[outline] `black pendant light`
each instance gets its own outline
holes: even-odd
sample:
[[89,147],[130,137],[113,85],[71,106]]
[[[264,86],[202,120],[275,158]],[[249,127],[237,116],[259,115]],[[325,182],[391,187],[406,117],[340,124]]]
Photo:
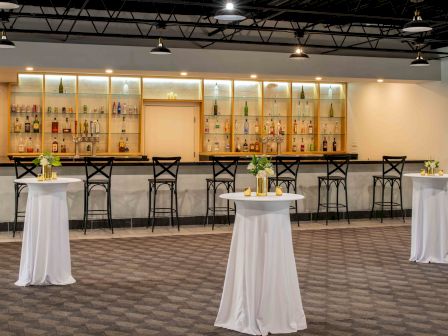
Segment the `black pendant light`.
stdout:
[[17,1],[18,0],[11,0],[7,1],[0,1],[0,9],[9,10],[16,9],[20,7]]
[[428,61],[424,58],[422,56],[420,51],[419,50],[416,59],[411,62],[410,66],[428,66],[430,65]]
[[234,4],[230,1],[228,3],[227,1],[225,8],[217,11],[215,16],[213,17],[216,19],[222,21],[233,21],[231,22],[240,21],[246,19],[246,17],[242,12],[235,8]]
[[418,33],[431,31],[433,29],[432,28],[427,21],[426,23],[422,18],[420,14],[420,12],[417,8],[414,15],[413,20],[405,24],[402,30],[403,31],[409,33]]
[[303,49],[299,47],[299,48],[296,49],[294,53],[290,54],[289,58],[295,60],[308,59],[309,57],[303,50]]
[[0,48],[5,48],[3,49],[11,48],[15,48],[15,44],[7,38],[5,31],[2,31],[2,33],[0,41]]
[[153,48],[150,52],[151,54],[162,55],[170,55],[171,53],[170,49],[167,48],[163,43],[162,38],[159,38],[157,47]]

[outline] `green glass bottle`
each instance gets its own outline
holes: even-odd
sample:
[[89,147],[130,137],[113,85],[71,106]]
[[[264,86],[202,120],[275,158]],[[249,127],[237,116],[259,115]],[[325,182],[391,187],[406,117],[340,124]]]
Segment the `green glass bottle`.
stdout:
[[302,86],[300,95],[300,99],[305,99],[305,94],[303,84]]
[[248,105],[246,100],[244,108],[244,116],[248,116],[249,112],[249,110]]
[[334,111],[332,103],[331,104],[330,106],[329,117],[334,117]]
[[61,95],[64,91],[63,83],[62,81],[62,77],[61,77],[59,85],[59,92]]

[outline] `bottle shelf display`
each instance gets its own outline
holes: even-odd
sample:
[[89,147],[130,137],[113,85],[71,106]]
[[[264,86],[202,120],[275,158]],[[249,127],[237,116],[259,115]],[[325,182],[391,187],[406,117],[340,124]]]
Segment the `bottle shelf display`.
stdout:
[[9,155],[36,155],[45,151],[56,153],[62,156],[112,155],[141,155],[141,110],[142,106],[141,91],[141,78],[132,78],[82,75],[65,75],[51,74],[37,75],[19,74],[17,85],[10,85],[10,120]]

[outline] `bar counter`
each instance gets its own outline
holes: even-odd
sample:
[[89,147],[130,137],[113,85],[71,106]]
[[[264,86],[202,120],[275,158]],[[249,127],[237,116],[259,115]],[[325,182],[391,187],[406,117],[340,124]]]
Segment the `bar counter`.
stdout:
[[[152,174],[151,162],[146,158],[121,158],[114,163],[112,182],[112,211],[115,227],[145,226],[148,213],[148,179]],[[182,162],[179,171],[178,187],[179,193],[179,214],[181,218],[181,225],[202,223],[206,208],[206,178],[212,175],[211,161]],[[364,218],[368,216],[371,207],[372,197],[372,175],[382,174],[382,161],[351,160],[348,177],[349,210],[352,218]],[[325,175],[326,167],[321,155],[304,157],[299,170],[298,181],[299,193],[304,195],[305,199],[299,203],[299,209],[301,220],[309,220],[314,218],[317,207],[317,176]],[[14,162],[3,156],[0,160],[0,224],[0,230],[8,230],[13,219],[14,203],[14,193],[13,180],[15,179]],[[83,185],[79,183],[70,187],[70,192],[68,198],[69,214],[72,227],[80,227],[80,222],[83,217]],[[84,164],[82,159],[76,160],[71,159],[62,161],[63,166],[55,169],[60,176],[73,177],[84,179]],[[245,187],[255,188],[255,178],[246,172],[246,163],[242,162],[238,169],[236,183],[237,190],[241,190]],[[403,186],[404,207],[408,213],[412,203],[412,182],[404,177]],[[407,160],[403,173],[418,172],[423,166],[423,160]],[[93,204],[93,208],[103,208],[104,192],[98,191]],[[160,206],[169,206],[169,192],[162,190],[159,195]],[[22,195],[21,200],[22,210],[27,196]],[[101,227],[105,223],[98,223]]]

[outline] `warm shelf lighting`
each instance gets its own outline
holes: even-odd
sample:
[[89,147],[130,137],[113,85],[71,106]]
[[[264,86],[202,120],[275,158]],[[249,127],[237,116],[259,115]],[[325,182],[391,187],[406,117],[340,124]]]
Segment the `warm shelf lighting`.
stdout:
[[112,74],[113,73],[113,69],[107,69],[104,71],[108,74]]
[[171,53],[170,49],[167,48],[164,44],[162,40],[162,38],[159,38],[157,47],[153,48],[150,52],[151,54],[162,55],[170,55]]
[[377,80],[378,83],[383,83],[384,81],[384,79],[380,79],[382,78],[378,79]]
[[213,17],[217,20],[224,21],[230,21],[232,22],[237,21],[241,21],[245,19],[246,19],[246,17],[242,12],[235,8],[234,4],[232,2],[228,1],[224,9],[221,9],[217,11],[215,16]]
[[251,73],[250,78],[255,79],[258,77],[256,74],[252,74]]
[[7,1],[0,1],[0,9],[5,10],[9,10],[16,9],[20,7],[17,0],[11,0]]
[[34,67],[28,66],[30,67],[26,67],[25,70],[28,71],[34,71]]
[[180,72],[180,75],[183,76],[187,76],[188,74],[188,72]]
[[321,81],[322,79],[322,77],[318,76],[316,77],[315,78],[316,81]]

